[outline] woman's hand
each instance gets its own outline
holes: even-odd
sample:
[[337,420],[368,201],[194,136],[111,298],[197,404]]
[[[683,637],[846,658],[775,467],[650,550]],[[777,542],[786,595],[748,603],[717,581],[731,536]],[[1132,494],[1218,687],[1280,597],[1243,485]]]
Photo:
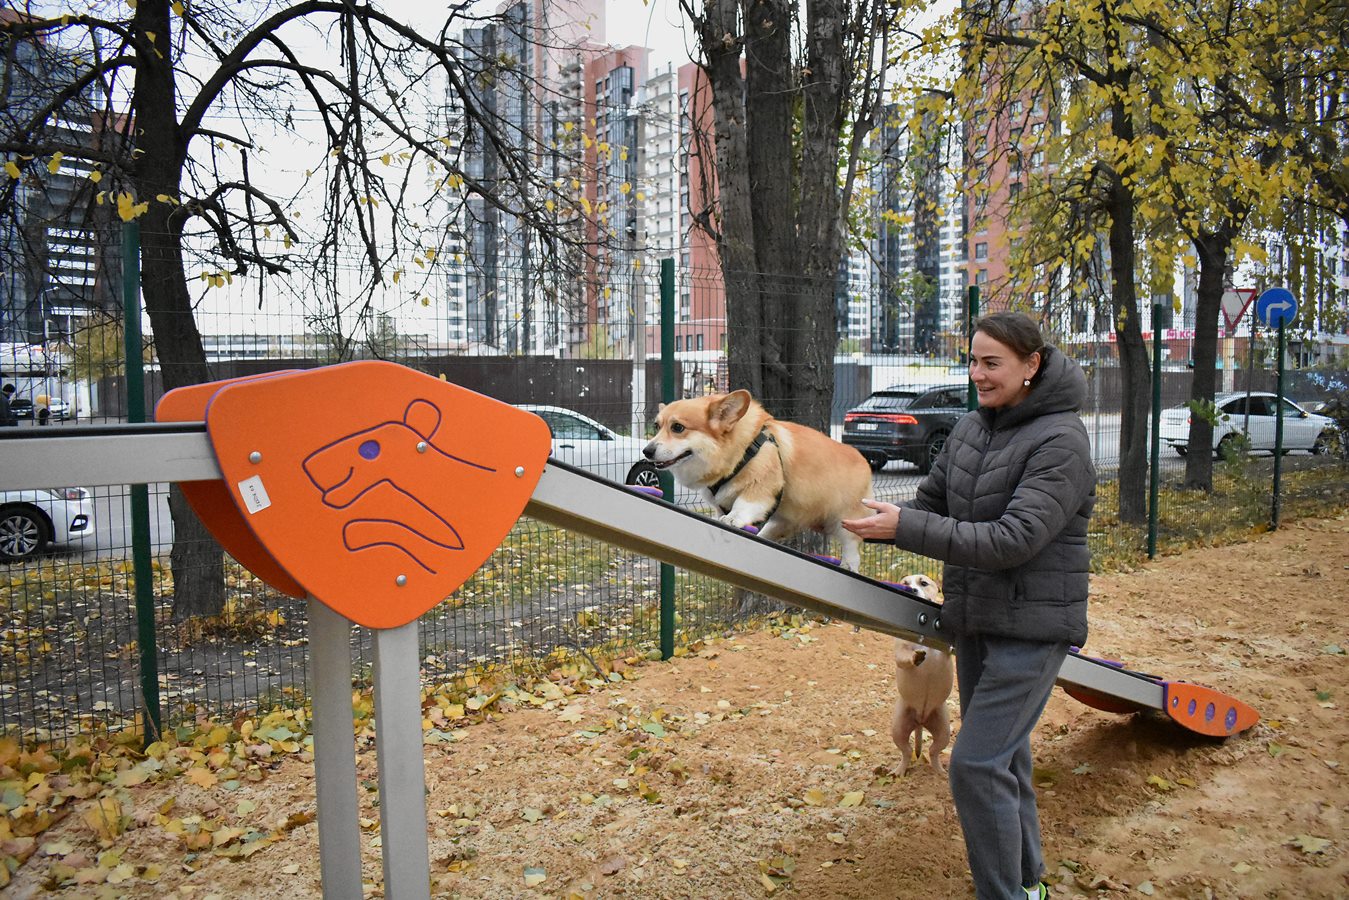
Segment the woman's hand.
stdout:
[[864,506],[876,511],[874,515],[853,519],[844,519],[841,523],[844,528],[864,539],[894,540],[900,517],[900,507],[893,504],[865,499],[861,501]]

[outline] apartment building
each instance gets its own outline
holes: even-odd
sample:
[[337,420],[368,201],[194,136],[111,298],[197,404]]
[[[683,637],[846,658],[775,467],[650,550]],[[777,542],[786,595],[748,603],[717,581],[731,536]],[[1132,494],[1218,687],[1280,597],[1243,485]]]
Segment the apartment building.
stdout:
[[[65,342],[97,310],[120,310],[121,289],[121,230],[111,205],[94,203],[95,183],[89,179],[96,165],[77,150],[94,151],[114,141],[127,141],[128,120],[108,115],[95,106],[93,91],[89,91],[72,106],[76,114],[46,126],[46,141],[68,149],[57,157],[28,161],[23,177],[16,180],[13,213],[0,223],[0,341],[22,343]],[[60,84],[73,82],[76,70],[72,53],[44,41],[21,41],[5,48],[0,77],[6,87],[5,119],[16,122],[32,115]],[[23,14],[0,9],[0,19],[12,20]]]

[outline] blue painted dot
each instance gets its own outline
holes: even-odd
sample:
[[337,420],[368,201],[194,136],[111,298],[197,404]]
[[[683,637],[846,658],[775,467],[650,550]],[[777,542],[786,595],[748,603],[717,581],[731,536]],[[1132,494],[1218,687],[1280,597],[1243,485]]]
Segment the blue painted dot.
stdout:
[[1187,711],[1188,715],[1192,716],[1195,714],[1197,707],[1197,701],[1192,698],[1189,702]]
[[1237,712],[1234,706],[1227,711],[1224,722],[1226,730],[1230,732],[1234,729],[1237,722]]
[[380,455],[380,446],[377,440],[367,440],[361,444],[358,450],[361,457],[367,460],[374,460]]
[[1210,703],[1206,705],[1205,714],[1205,720],[1210,722],[1214,720],[1216,713],[1216,709],[1214,703]]

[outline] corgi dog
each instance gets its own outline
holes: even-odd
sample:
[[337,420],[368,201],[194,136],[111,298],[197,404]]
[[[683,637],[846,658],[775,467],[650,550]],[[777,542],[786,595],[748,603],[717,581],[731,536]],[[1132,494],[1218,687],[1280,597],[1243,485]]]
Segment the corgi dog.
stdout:
[[[932,768],[939,773],[945,772],[940,755],[950,742],[951,730],[947,701],[955,682],[954,660],[949,653],[897,638],[894,645],[898,697],[892,713],[891,736],[901,753],[897,774],[903,775],[909,762],[909,741],[912,736],[914,759],[921,759],[923,729],[931,733],[930,761]],[[911,588],[930,601],[941,603],[940,586],[926,575],[915,574],[904,577],[899,583]]]
[[859,452],[811,428],[774,419],[745,389],[727,393],[684,399],[660,406],[656,422],[658,431],[642,452],[659,469],[668,469],[682,486],[697,491],[721,512],[720,521],[737,528],[756,526],[764,539],[783,541],[808,528],[822,533],[842,546],[841,565],[858,572],[862,539],[842,528],[840,520],[872,514],[860,501],[871,494],[871,469]]

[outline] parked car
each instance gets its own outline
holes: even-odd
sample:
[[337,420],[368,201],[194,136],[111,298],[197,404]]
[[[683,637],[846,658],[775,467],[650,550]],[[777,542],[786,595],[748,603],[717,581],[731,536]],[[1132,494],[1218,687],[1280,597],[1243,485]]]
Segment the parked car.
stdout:
[[921,474],[927,474],[939,454],[956,422],[966,411],[968,384],[963,382],[938,385],[897,385],[875,392],[862,403],[845,414],[842,442],[859,450],[874,470],[880,470],[891,460],[902,460],[915,464]]
[[64,420],[68,418],[71,412],[71,406],[67,401],[59,397],[51,397],[46,404],[50,412],[50,418],[54,420]]
[[[544,419],[550,429],[552,437],[551,457],[618,483],[647,487],[660,487],[657,469],[641,454],[647,440],[618,434],[600,423],[576,411],[556,406],[518,404],[519,408],[532,412]],[[693,499],[696,495],[680,489],[676,498],[682,502]]]
[[34,556],[50,543],[64,545],[79,542],[93,533],[94,523],[92,496],[85,487],[67,487],[21,491],[7,490],[0,491],[0,562],[14,562]]
[[17,419],[30,419],[34,418],[34,408],[33,403],[30,399],[17,397],[10,397],[9,403],[11,414]]
[[[1256,452],[1274,452],[1279,396],[1266,392],[1251,392],[1234,392],[1216,394],[1214,400],[1219,419],[1213,429],[1213,453],[1223,455],[1223,448],[1240,440],[1244,430],[1249,440],[1249,450]],[[1311,413],[1285,397],[1282,401],[1283,435],[1282,447],[1286,451],[1305,451],[1317,454],[1327,453],[1335,439],[1336,427],[1333,419]],[[1159,438],[1183,457],[1188,452],[1190,420],[1193,412],[1187,405],[1162,410]]]

